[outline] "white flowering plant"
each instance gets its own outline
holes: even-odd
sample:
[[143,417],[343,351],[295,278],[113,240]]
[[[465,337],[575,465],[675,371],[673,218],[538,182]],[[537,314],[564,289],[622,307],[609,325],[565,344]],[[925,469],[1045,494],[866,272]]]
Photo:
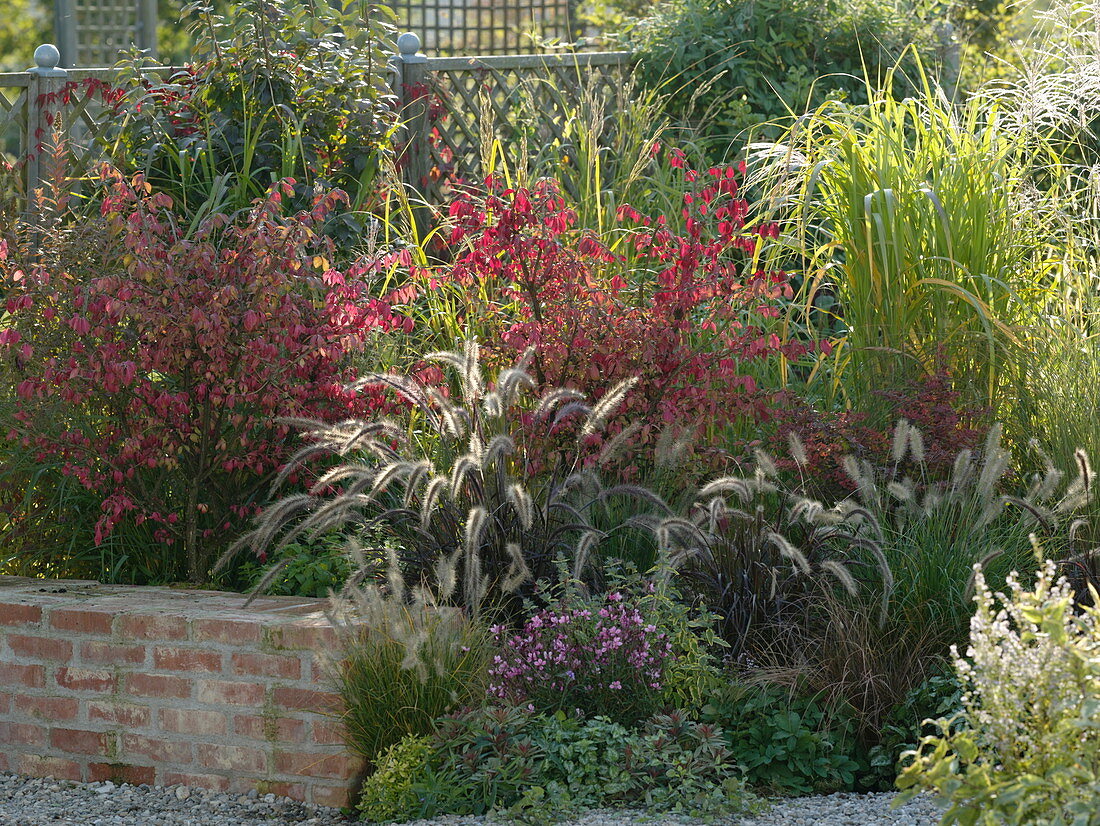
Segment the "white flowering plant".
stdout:
[[898,785],[902,790],[897,806],[924,790],[935,790],[948,801],[941,823],[974,826],[1030,824],[1100,826],[1100,610],[1080,605],[1068,581],[1056,577],[1056,564],[1048,561],[1041,567],[1032,590],[1024,587],[1015,573],[1007,579],[1007,594],[993,594],[978,569],[976,576],[976,611],[971,622],[970,645],[965,659],[952,650],[964,689],[962,718],[935,721],[941,733],[924,738],[917,750],[904,753]]

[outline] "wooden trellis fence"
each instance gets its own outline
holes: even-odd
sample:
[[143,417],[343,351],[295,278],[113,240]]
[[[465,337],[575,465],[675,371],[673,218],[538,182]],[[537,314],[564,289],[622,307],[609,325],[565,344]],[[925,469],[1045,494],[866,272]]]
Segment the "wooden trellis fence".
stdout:
[[[402,173],[406,184],[430,202],[438,197],[440,176],[480,179],[485,173],[482,150],[486,141],[497,140],[514,145],[521,134],[532,144],[567,140],[567,118],[580,106],[582,96],[606,95],[609,101],[633,62],[628,52],[433,58],[421,54],[419,37],[407,33],[398,40],[398,51],[390,61],[391,83],[404,131]],[[75,179],[86,173],[92,162],[102,158],[109,117],[93,95],[63,93],[88,79],[114,83],[120,75],[117,69],[61,70],[57,48],[44,44],[35,51],[35,67],[22,73],[0,73],[0,150],[25,165],[26,193],[34,192],[46,178],[42,160],[50,151],[59,126],[65,140],[63,160],[68,178]],[[148,71],[162,73],[173,71],[161,66]]]
[[530,47],[529,34],[541,39],[573,40],[576,34],[575,0],[388,0],[402,26],[418,32],[427,51],[443,55],[483,55],[514,54]]

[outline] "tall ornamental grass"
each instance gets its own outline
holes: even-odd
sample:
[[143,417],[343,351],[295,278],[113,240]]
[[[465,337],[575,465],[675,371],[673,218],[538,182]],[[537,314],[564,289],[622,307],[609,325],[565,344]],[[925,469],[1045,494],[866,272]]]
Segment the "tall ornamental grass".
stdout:
[[1008,354],[1020,340],[1019,325],[1033,318],[1047,295],[1049,275],[1057,260],[1048,237],[1054,224],[1032,179],[1036,169],[1057,162],[1057,155],[1039,138],[1005,128],[999,110],[973,102],[956,107],[926,81],[921,95],[900,101],[881,91],[863,108],[828,102],[802,119],[790,132],[784,145],[767,148],[778,164],[788,237],[806,267],[801,306],[807,310],[836,302],[827,312],[805,313],[811,327],[829,327],[837,345],[831,355],[829,393],[865,409],[877,389],[891,386],[899,375],[934,372],[938,361],[957,375],[967,375],[990,402],[1011,365]]

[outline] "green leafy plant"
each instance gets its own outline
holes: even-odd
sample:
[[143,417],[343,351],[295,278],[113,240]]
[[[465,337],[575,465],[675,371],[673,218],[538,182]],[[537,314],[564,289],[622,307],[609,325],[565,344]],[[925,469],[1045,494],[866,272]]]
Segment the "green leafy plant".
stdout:
[[[336,534],[324,537],[316,542],[295,542],[281,548],[276,558],[268,558],[265,564],[250,561],[242,564],[239,576],[243,581],[245,590],[258,590],[268,594],[313,597],[325,597],[332,591],[340,592],[353,570],[352,563],[345,550],[346,538]],[[274,576],[269,575],[271,571],[278,569]]]
[[424,761],[419,750],[394,752],[378,770],[392,776],[400,763],[413,773],[408,795],[404,792],[386,809],[375,804],[383,798],[369,779],[371,815],[389,821],[451,814],[482,814],[499,811],[521,819],[560,817],[584,808],[644,805],[653,811],[712,817],[742,812],[754,804],[729,756],[719,728],[690,721],[677,711],[656,716],[642,728],[630,729],[600,716],[584,720],[561,714],[539,716],[518,708],[490,708],[438,720],[430,757]]
[[946,796],[949,805],[942,819],[943,824],[1079,824],[1083,826],[1100,823],[1100,670],[1094,653],[1100,641],[1100,612],[1075,605],[1073,590],[1065,580],[1055,581],[1057,567],[1049,561],[1041,567],[1033,588],[1023,586],[1015,575],[1008,579],[1008,593],[993,595],[979,569],[976,574],[976,608],[967,659],[956,658],[956,668],[965,689],[965,728],[953,727],[949,720],[939,719],[940,734],[923,738],[918,749],[903,756],[905,767],[898,779],[901,803],[927,788]]
[[812,696],[802,696],[772,687],[733,682],[711,695],[702,713],[703,719],[721,726],[732,757],[742,769],[748,784],[781,794],[804,794],[848,789],[853,786],[859,765],[853,757],[854,742],[843,712]]
[[366,780],[361,789],[357,810],[362,820],[374,822],[384,822],[397,819],[405,813],[417,810],[419,802],[413,789],[414,780],[423,774],[432,753],[431,741],[428,737],[409,734],[386,749],[377,759],[377,768]]
[[945,663],[940,672],[934,673],[912,691],[885,717],[879,733],[879,742],[868,751],[866,772],[863,781],[864,785],[880,788],[892,788],[898,775],[900,758],[903,753],[918,747],[922,737],[935,733],[931,720],[942,719],[958,719],[963,707],[963,689],[955,671]]

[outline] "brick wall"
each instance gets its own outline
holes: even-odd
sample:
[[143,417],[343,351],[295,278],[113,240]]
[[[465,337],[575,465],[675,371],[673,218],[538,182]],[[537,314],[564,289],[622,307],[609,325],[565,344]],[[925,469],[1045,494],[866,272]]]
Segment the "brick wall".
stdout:
[[252,788],[322,805],[345,806],[362,766],[345,751],[337,719],[338,697],[328,692],[322,672],[323,652],[331,652],[335,634],[321,612],[321,600],[276,597],[259,599],[245,610],[240,594],[0,577],[0,770],[83,781],[109,780],[164,785],[183,784],[239,793]]

